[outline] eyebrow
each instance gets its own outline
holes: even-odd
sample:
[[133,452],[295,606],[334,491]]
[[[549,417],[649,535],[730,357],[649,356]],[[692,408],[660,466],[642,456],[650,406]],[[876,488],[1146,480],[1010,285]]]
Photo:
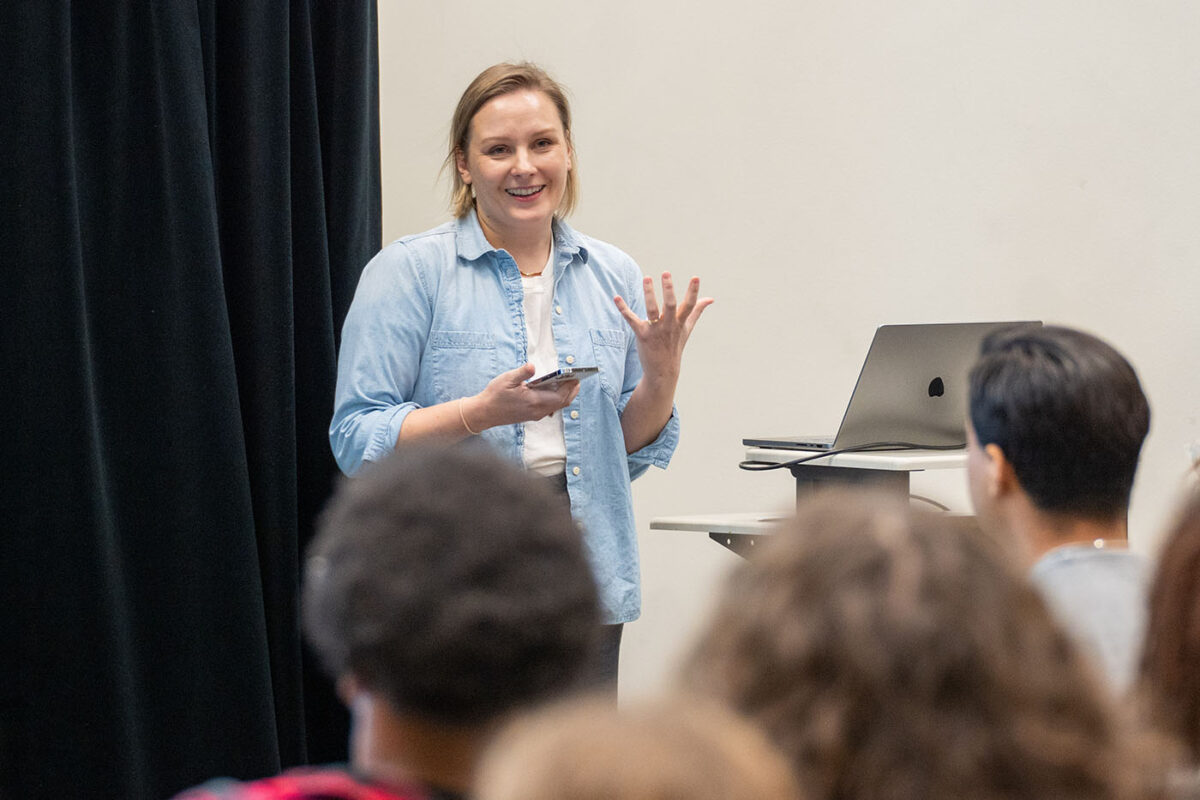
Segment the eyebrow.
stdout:
[[[494,142],[505,142],[514,137],[502,136],[493,136],[491,137],[483,138],[478,141],[481,146]],[[550,136],[557,136],[558,131],[553,127],[532,133],[530,138],[536,138]]]

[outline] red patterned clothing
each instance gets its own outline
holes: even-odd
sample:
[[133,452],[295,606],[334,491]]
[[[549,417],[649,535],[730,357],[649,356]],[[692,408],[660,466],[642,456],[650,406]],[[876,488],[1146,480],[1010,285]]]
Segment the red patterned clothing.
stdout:
[[456,800],[457,795],[416,785],[402,786],[378,784],[357,776],[341,767],[305,767],[289,771],[277,776],[246,783],[227,779],[217,779],[178,795],[175,800]]

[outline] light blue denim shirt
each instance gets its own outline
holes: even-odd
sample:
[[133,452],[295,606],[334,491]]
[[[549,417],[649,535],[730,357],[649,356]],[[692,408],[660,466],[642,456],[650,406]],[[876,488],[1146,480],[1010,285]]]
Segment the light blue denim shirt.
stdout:
[[[494,376],[528,362],[522,283],[517,265],[508,253],[490,246],[473,213],[421,234],[405,237],[384,248],[365,268],[344,325],[330,442],[340,468],[349,475],[394,450],[403,419],[413,410],[479,393]],[[563,413],[567,482],[573,515],[582,523],[588,553],[599,588],[606,623],[634,621],[640,613],[639,567],[630,482],[652,464],[665,468],[678,442],[679,421],[676,412],[654,442],[627,456],[620,417],[642,373],[632,332],[612,301],[619,294],[640,317],[646,316],[641,271],[630,257],[617,248],[578,233],[557,219],[553,225],[556,260],[552,329],[560,366],[599,365],[600,375],[582,381],[579,395]],[[524,425],[516,424],[487,429],[480,437],[518,464],[523,461]]]

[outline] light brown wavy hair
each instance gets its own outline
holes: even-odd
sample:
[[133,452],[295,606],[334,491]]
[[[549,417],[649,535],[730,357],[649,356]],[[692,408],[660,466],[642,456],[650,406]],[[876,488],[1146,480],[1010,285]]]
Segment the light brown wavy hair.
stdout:
[[761,725],[792,760],[805,797],[865,800],[983,800],[1040,798],[1114,800],[1140,792],[1139,768],[1124,726],[1099,679],[1058,626],[1018,565],[991,541],[950,520],[913,511],[901,500],[847,492],[820,496],[798,508],[798,516],[731,576],[717,610],[683,672],[688,687],[723,699]]
[[617,709],[610,698],[585,699],[550,708],[516,722],[499,736],[482,760],[473,797],[477,800],[752,800],[798,800],[797,786],[787,759],[748,721],[711,701],[681,698]]
[[1200,490],[1190,494],[1182,506],[1160,551],[1158,567],[1151,589],[1145,646],[1142,657],[1140,694],[1146,705],[1151,723],[1162,732],[1177,739],[1186,749],[1186,756],[1193,765],[1200,765]]
[[443,166],[452,176],[451,209],[456,219],[465,216],[476,206],[468,184],[464,183],[456,167],[456,157],[459,152],[466,153],[474,117],[485,104],[496,97],[518,91],[528,90],[544,93],[556,107],[563,129],[572,164],[566,178],[563,197],[556,215],[562,217],[572,213],[578,198],[578,182],[575,151],[572,134],[570,106],[565,89],[542,68],[529,62],[515,63],[500,63],[487,68],[474,79],[461,96],[452,118],[449,141],[449,151]]

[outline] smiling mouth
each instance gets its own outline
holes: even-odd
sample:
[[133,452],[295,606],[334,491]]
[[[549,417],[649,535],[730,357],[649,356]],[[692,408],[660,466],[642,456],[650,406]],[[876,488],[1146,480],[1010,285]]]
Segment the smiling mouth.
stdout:
[[511,196],[524,198],[533,196],[541,192],[545,188],[545,184],[540,186],[528,187],[509,188],[504,190]]

